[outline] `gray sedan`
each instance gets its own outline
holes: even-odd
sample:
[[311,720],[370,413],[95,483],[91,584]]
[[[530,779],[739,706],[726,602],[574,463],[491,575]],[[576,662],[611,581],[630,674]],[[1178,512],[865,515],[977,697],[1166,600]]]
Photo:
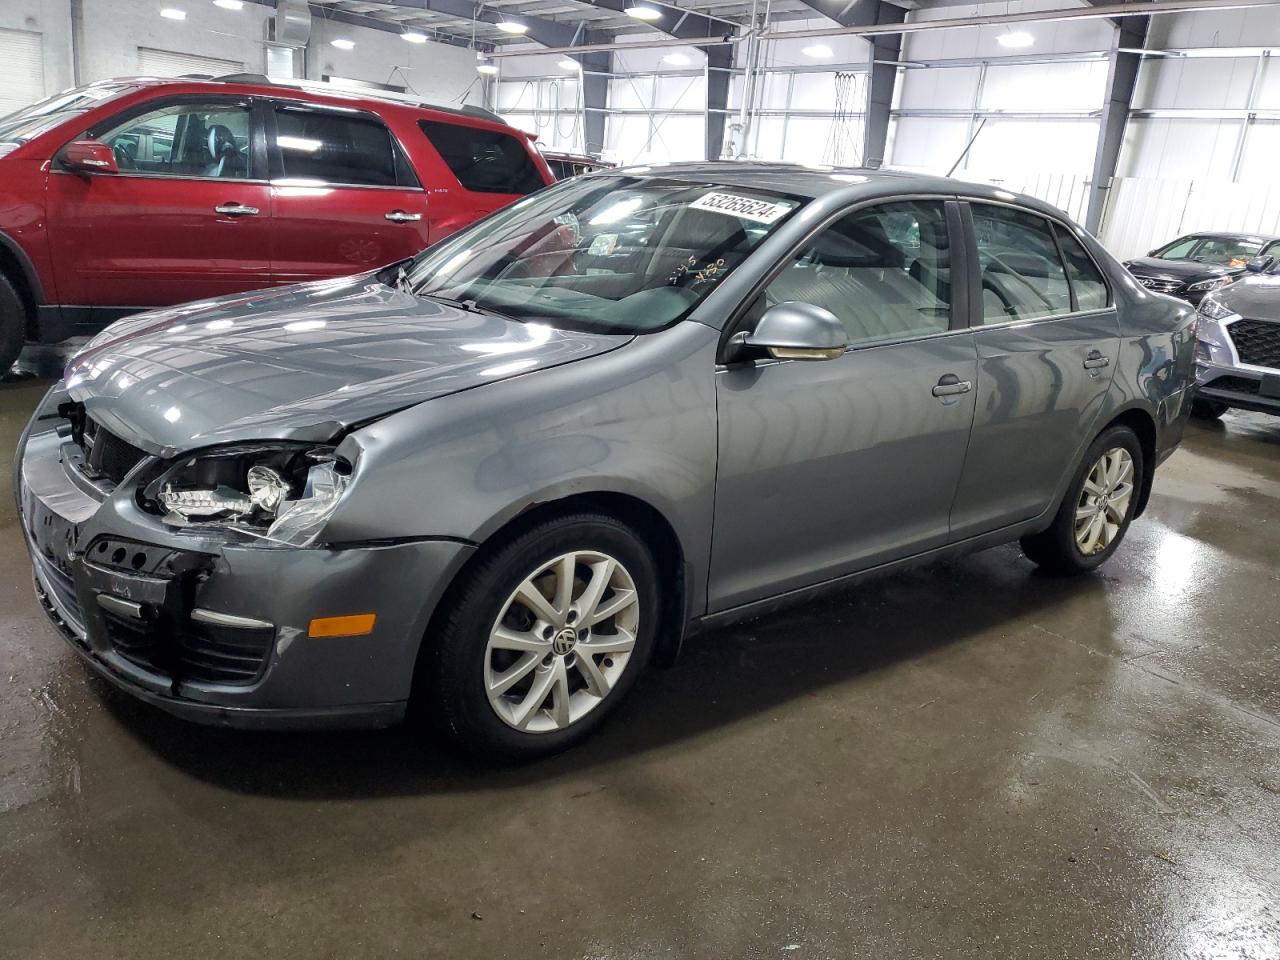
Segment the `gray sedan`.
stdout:
[[20,507],[42,603],[71,646],[94,671],[145,701],[196,721],[264,727],[394,723],[415,698],[465,747],[511,758],[562,749],[600,725],[651,660],[670,660],[688,635],[910,564],[1019,539],[1031,560],[1056,572],[1084,572],[1107,560],[1147,501],[1155,469],[1180,442],[1193,378],[1194,316],[1190,307],[1145,290],[1099,245],[1050,206],[988,187],[918,176],[755,164],[699,164],[626,169],[574,179],[515,203],[409,261],[373,274],[215,300],[126,318],[74,357],[31,421],[18,452]]

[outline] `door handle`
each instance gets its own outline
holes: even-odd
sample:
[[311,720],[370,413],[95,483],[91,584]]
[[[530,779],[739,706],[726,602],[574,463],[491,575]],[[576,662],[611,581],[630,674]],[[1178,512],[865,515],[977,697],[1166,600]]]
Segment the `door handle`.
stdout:
[[972,390],[972,382],[967,380],[961,381],[955,374],[945,374],[932,389],[933,396],[938,397],[953,396],[967,393]]
[[1099,369],[1107,367],[1110,362],[1109,358],[1096,351],[1091,351],[1083,362],[1083,367],[1090,370]]
[[229,202],[218,205],[214,208],[215,212],[219,214],[233,217],[246,216],[257,216],[261,211],[256,207],[244,205],[237,202]]
[[418,213],[410,213],[400,209],[396,209],[385,214],[386,220],[398,223],[416,222],[422,220],[422,214]]

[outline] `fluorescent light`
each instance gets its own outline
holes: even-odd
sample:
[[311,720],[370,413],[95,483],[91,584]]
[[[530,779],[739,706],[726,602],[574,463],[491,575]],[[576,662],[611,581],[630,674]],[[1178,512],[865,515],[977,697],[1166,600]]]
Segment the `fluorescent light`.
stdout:
[[499,71],[498,65],[491,63],[480,63],[477,67],[477,71],[481,74],[489,76],[496,75]]
[[496,27],[502,32],[510,34],[523,34],[527,32],[528,28],[526,24],[505,19],[496,23]]
[[404,40],[411,43],[418,44],[426,43],[428,38],[425,34],[415,31],[407,31],[401,35]]
[[998,35],[997,42],[1001,45],[1008,48],[1026,48],[1032,46],[1035,41],[1034,37],[1031,33],[1024,31],[1011,31]]
[[227,10],[238,11],[244,8],[244,0],[213,0],[214,5]]
[[558,66],[567,71],[575,71],[580,69],[580,64],[571,58],[566,57],[558,61]]
[[355,44],[352,40],[345,38],[337,38],[331,41],[331,46],[341,50],[348,51],[353,49]]
[[187,15],[185,11],[177,8],[164,8],[159,11],[161,16],[168,19],[179,21],[185,20]]
[[672,53],[663,57],[664,62],[670,65],[677,66],[686,66],[692,63],[691,59],[688,55],[681,53]]
[[625,13],[629,16],[636,19],[649,22],[657,21],[663,17],[662,12],[651,6],[639,5],[633,5],[625,8]]
[[810,58],[819,59],[831,59],[834,55],[833,49],[824,44],[819,43],[803,48],[802,53]]

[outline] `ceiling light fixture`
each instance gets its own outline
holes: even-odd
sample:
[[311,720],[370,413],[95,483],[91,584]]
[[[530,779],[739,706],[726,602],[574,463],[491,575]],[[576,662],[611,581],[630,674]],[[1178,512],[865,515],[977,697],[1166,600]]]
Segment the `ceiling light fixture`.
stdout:
[[489,62],[483,62],[477,65],[477,69],[478,73],[488,76],[496,75],[500,70],[496,64]]
[[244,0],[213,0],[215,6],[225,9],[235,11],[243,10]]
[[516,35],[523,34],[528,31],[528,26],[521,22],[503,19],[495,24],[498,29],[505,33]]
[[427,36],[421,32],[413,31],[407,31],[401,35],[405,41],[416,44],[422,44],[427,42]]
[[185,11],[177,8],[162,8],[159,12],[163,18],[179,21],[185,20],[187,15]]
[[649,22],[653,22],[661,19],[663,15],[661,11],[651,6],[645,5],[634,5],[634,4],[625,8],[626,15],[639,20]]
[[802,53],[810,58],[819,59],[831,59],[834,55],[832,48],[824,44],[818,43],[803,48]]
[[664,62],[670,65],[677,66],[687,66],[691,64],[692,60],[688,55],[681,53],[670,53],[663,57]]
[[579,62],[566,56],[558,61],[558,66],[563,69],[569,71],[575,71],[581,69]]
[[348,51],[354,49],[355,44],[352,40],[345,38],[337,38],[331,41],[331,46],[341,50]]
[[1035,41],[1034,36],[1028,31],[1009,31],[997,36],[997,42],[1002,46],[1007,48],[1020,49],[1029,47],[1033,45]]

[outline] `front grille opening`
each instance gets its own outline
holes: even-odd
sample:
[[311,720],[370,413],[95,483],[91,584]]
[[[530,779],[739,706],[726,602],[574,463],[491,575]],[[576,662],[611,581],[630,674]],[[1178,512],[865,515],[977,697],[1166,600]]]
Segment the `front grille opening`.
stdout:
[[178,681],[226,685],[248,685],[257,680],[264,670],[274,642],[274,630],[226,628],[188,621],[175,623],[165,618],[139,619],[104,611],[103,620],[109,642],[117,654],[137,667]]
[[1241,362],[1257,366],[1280,369],[1280,323],[1245,318],[1237,321],[1228,327],[1228,333],[1235,346]]
[[1204,385],[1206,389],[1211,389],[1250,395],[1258,395],[1260,388],[1260,381],[1236,376],[1222,376]]
[[85,472],[90,478],[109,481],[113,485],[118,485],[128,473],[148,456],[144,451],[108,430],[85,412],[84,404],[70,402],[59,406],[59,413],[70,423],[72,440],[80,449],[83,455]]

